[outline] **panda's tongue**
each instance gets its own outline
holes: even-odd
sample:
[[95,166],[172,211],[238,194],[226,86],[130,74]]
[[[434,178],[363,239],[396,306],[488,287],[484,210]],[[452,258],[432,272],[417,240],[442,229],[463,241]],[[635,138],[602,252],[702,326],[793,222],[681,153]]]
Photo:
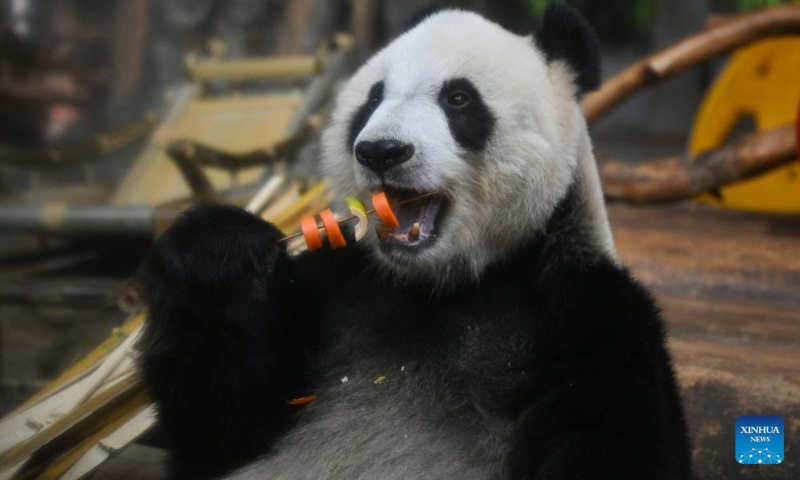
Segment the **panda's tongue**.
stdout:
[[440,195],[434,195],[414,201],[403,203],[402,202],[420,194],[415,192],[387,191],[387,195],[393,207],[394,212],[399,224],[398,228],[391,229],[381,222],[377,224],[376,231],[381,241],[410,246],[423,244],[435,234],[434,230],[436,218],[444,197]]

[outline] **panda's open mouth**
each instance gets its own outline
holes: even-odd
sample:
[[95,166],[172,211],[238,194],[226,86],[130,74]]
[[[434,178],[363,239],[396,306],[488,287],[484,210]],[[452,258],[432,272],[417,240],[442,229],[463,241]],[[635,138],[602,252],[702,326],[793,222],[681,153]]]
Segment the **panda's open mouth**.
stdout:
[[386,193],[399,224],[397,228],[391,229],[382,222],[377,223],[376,232],[383,245],[411,248],[417,248],[431,244],[436,239],[438,227],[445,212],[447,203],[444,194],[434,194],[418,200],[407,201],[424,194],[421,192],[406,190],[387,189]]

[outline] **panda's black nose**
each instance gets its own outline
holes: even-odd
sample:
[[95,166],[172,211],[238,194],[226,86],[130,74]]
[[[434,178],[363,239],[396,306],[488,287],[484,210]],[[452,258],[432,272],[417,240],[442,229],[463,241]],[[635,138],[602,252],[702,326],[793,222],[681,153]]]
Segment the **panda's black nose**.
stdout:
[[383,172],[410,159],[414,153],[414,147],[410,144],[405,144],[395,140],[380,140],[378,141],[362,141],[357,144],[355,148],[355,154],[359,163],[372,170],[378,172]]

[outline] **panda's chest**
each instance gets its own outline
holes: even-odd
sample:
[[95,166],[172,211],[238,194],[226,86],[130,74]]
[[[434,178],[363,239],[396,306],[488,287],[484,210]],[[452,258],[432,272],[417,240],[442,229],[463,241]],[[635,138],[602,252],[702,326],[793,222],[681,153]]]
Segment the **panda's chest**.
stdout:
[[534,305],[520,300],[510,301],[503,293],[488,291],[455,298],[435,299],[405,296],[402,292],[383,293],[382,298],[371,298],[334,306],[328,354],[323,366],[335,379],[363,375],[380,383],[400,379],[407,384],[403,391],[426,395],[413,389],[415,384],[431,389],[427,394],[449,399],[456,404],[468,403],[483,411],[511,417],[518,413],[512,402],[529,387],[532,379],[528,366],[535,351],[535,340],[530,326],[536,314]]
[[383,350],[364,348],[359,354],[331,363],[316,393],[318,398],[302,411],[298,424],[276,446],[274,453],[265,459],[265,468],[274,478],[357,479],[394,479],[427,478],[488,480],[502,478],[502,466],[515,420],[502,413],[491,388],[501,383],[482,374],[485,366],[475,364],[469,356],[471,338],[434,353],[436,342],[427,347],[406,345],[406,349],[383,345]]
[[484,294],[464,300],[438,301],[391,291],[370,292],[365,285],[359,298],[341,297],[329,303],[326,318],[326,347],[319,366],[321,376],[314,402],[304,408],[297,425],[274,447],[273,452],[252,468],[250,479],[269,471],[270,478],[361,479],[454,478],[463,479],[499,479],[517,411],[507,403],[528,387],[529,376],[524,367],[532,341],[518,322],[527,307]]
[[378,366],[354,366],[345,375],[338,372],[316,391],[317,399],[303,408],[296,425],[275,443],[269,454],[231,478],[246,480],[269,478],[278,480],[301,479],[329,480],[340,479],[378,479],[393,480],[423,478],[491,480],[501,478],[501,467],[510,428],[509,424],[488,426],[464,401],[429,383],[431,379],[425,372],[407,367],[389,371]]
[[445,374],[464,381],[496,380],[528,374],[523,368],[535,347],[533,328],[537,315],[536,300],[507,289],[473,290],[462,295],[442,298],[383,290],[358,298],[339,300],[330,306],[328,322],[327,365],[370,364],[374,366],[386,364],[387,369],[411,364],[426,365],[434,376]]
[[322,387],[318,392],[318,398],[303,411],[296,426],[277,443],[271,452],[238,479],[272,478],[277,479],[393,479],[428,478],[488,480],[501,478],[503,458],[510,430],[509,422],[487,423],[466,399],[449,393],[422,369],[405,367],[389,371],[377,366],[362,366]]

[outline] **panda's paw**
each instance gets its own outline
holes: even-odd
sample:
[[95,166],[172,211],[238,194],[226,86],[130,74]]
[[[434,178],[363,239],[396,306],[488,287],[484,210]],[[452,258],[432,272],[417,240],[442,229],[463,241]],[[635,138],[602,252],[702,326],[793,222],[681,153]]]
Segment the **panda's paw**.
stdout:
[[140,281],[150,313],[169,312],[171,316],[192,317],[193,321],[223,315],[238,315],[267,301],[271,291],[275,290],[277,284],[285,281],[286,252],[279,240],[282,236],[281,232],[271,224],[237,207],[214,205],[206,205],[193,208],[182,215],[155,243],[145,262]]

